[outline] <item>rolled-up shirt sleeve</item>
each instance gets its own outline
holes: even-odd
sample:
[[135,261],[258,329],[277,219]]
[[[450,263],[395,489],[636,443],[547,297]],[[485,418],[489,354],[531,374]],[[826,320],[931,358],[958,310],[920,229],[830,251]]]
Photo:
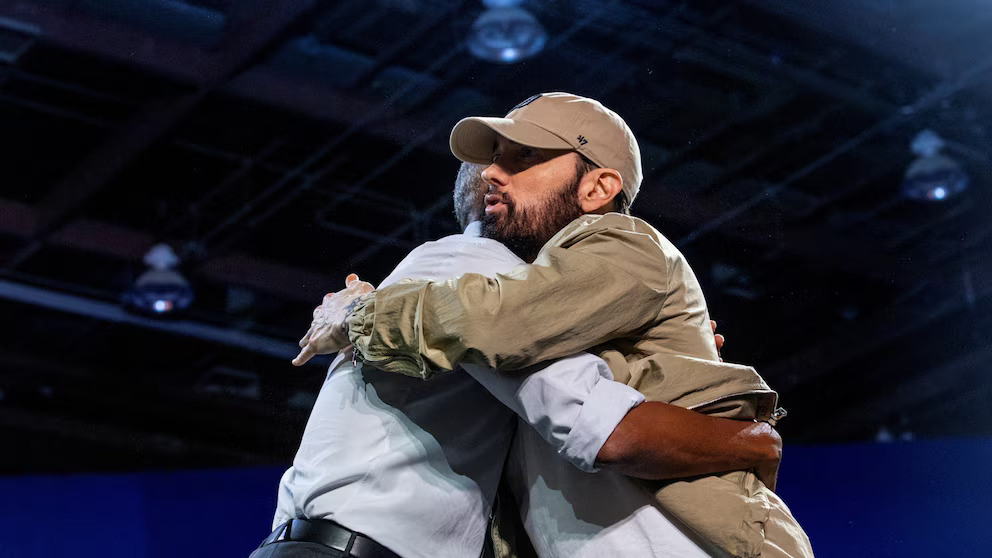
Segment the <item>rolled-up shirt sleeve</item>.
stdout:
[[605,361],[588,353],[581,353],[568,357],[532,366],[524,376],[518,373],[507,374],[484,366],[465,363],[462,368],[537,431],[556,451],[559,455],[581,470],[589,472],[595,471],[595,460],[602,446],[629,410],[644,401],[644,396],[629,386],[616,382]]

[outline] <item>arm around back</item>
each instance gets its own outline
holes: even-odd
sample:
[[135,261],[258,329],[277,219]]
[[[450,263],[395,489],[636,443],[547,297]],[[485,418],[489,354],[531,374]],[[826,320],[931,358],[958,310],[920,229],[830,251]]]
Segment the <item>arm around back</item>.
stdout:
[[781,437],[768,423],[716,418],[662,402],[645,402],[630,410],[601,448],[596,463],[600,467],[638,478],[658,480],[681,478],[738,470],[753,469],[764,484],[774,491],[782,449]]
[[502,369],[519,369],[546,360],[562,357],[637,331],[658,319],[666,299],[666,260],[650,237],[635,232],[604,229],[586,234],[566,247],[547,246],[534,264],[521,266],[506,274],[491,277],[469,274],[442,282],[406,281],[378,291],[348,319],[350,340],[365,359],[381,369],[426,377],[434,370],[450,370],[462,361]]

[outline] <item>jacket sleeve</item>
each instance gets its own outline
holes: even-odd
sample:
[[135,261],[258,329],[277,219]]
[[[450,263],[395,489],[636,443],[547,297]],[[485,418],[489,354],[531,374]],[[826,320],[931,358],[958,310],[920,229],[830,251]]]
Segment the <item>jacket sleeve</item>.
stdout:
[[349,319],[350,339],[364,360],[384,370],[425,378],[440,370],[449,370],[464,362],[504,369],[520,369],[552,358],[559,358],[643,329],[658,318],[666,297],[667,272],[665,258],[646,234],[606,229],[585,235],[567,247],[553,246],[545,249],[534,264],[520,266],[508,273],[490,278],[472,273],[442,282],[407,280],[380,290],[365,298]]

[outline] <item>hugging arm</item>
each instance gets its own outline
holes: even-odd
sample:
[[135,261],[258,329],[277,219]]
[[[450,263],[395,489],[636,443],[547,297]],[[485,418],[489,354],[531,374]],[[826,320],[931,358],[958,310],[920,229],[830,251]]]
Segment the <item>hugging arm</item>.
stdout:
[[753,469],[760,480],[771,490],[775,490],[778,468],[782,453],[782,441],[775,429],[767,423],[717,418],[672,405],[659,402],[645,402],[633,408],[617,426],[600,450],[596,460],[596,465],[638,478],[658,480],[687,477],[738,470]]
[[[503,369],[519,369],[550,359],[562,357],[640,330],[657,319],[668,295],[663,288],[653,288],[644,278],[663,285],[668,272],[665,260],[647,237],[626,231],[605,230],[567,248],[547,247],[536,264],[520,266],[508,273],[491,278],[470,273],[443,282],[405,281],[370,294],[348,319],[349,338],[364,359],[382,369],[425,378],[438,370],[448,370],[463,362]],[[634,271],[614,264],[620,261],[638,262]],[[610,254],[625,253],[622,258],[607,258],[606,243]]]
[[[773,488],[781,451],[781,439],[768,424],[709,417],[680,407],[658,402],[644,402],[643,396],[631,387],[613,381],[611,372],[603,360],[585,352],[558,360],[541,363],[516,373],[509,374],[478,365],[464,364],[465,370],[538,432],[564,458],[580,469],[589,471],[601,466],[634,477],[649,479],[670,479],[711,473],[754,468],[766,485]],[[328,343],[331,336],[325,329],[337,327],[326,315],[349,307],[357,296],[372,288],[358,285],[357,277],[348,276],[348,290],[357,290],[353,297],[341,296],[345,291],[326,297],[323,305],[316,310],[314,322],[301,343],[305,352]]]
[[524,374],[509,374],[472,364],[463,365],[465,371],[538,432],[560,456],[582,470],[591,471],[601,468],[644,479],[664,480],[753,468],[769,488],[773,488],[781,451],[781,439],[771,426],[765,423],[716,418],[665,403],[644,401],[644,397],[631,387],[614,381],[604,360],[587,353],[579,354],[529,367]]

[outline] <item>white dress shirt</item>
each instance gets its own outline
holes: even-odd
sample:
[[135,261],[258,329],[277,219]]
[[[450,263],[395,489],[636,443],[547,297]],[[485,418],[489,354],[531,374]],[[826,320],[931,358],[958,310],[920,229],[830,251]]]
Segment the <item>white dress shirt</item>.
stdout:
[[691,532],[666,515],[651,493],[640,483],[623,475],[609,471],[594,473],[580,471],[561,460],[534,431],[521,425],[514,440],[506,470],[512,491],[519,500],[525,528],[538,555],[544,558],[661,557],[672,558],[690,558],[725,555],[714,549],[709,554],[701,548],[710,544],[695,539]]
[[[367,365],[353,366],[349,350],[334,359],[313,408],[294,462],[281,479],[273,527],[290,518],[326,518],[365,534],[406,558],[470,558],[480,555],[492,502],[515,426],[514,410],[540,432],[550,453],[566,458],[572,466],[591,472],[600,447],[626,413],[644,399],[636,390],[615,381],[602,359],[584,353],[547,364],[527,377],[473,366],[443,374],[430,381],[386,373]],[[471,272],[492,275],[507,271],[522,262],[500,243],[478,237],[478,227],[416,248],[381,285],[385,286],[405,278],[441,280]]]

